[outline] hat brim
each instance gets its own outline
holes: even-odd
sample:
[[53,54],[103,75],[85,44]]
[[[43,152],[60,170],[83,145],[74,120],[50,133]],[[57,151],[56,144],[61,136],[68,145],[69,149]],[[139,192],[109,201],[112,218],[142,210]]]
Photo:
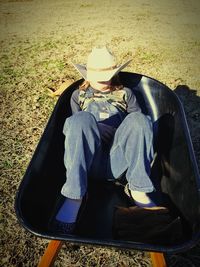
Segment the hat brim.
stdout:
[[85,80],[90,81],[99,81],[97,82],[104,81],[109,81],[112,77],[116,75],[129,64],[131,60],[129,60],[122,65],[112,70],[102,71],[95,71],[93,70],[87,71],[87,67],[85,65],[77,64],[72,63],[73,65]]

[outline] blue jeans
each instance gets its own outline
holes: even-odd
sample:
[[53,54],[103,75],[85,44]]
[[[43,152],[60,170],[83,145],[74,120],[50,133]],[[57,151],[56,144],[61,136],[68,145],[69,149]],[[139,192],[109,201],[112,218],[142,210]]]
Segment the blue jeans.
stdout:
[[146,116],[139,112],[135,112],[128,114],[117,129],[115,133],[111,147],[106,149],[102,143],[96,119],[91,113],[85,111],[81,111],[76,113],[72,116],[66,119],[63,130],[65,137],[65,145],[64,162],[66,169],[66,181],[62,188],[61,193],[66,197],[77,199],[83,197],[87,190],[88,176],[94,177],[96,179],[117,179],[124,173],[126,173],[126,178],[130,189],[148,193],[153,191],[154,187],[149,177],[150,175],[150,165],[153,158],[153,133],[151,120]]

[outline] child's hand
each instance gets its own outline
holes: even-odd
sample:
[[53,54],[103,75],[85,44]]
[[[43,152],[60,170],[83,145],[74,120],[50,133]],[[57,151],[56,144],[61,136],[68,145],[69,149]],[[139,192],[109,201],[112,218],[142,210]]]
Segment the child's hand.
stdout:
[[100,135],[104,143],[105,142],[107,144],[109,144],[113,137],[115,133],[116,130],[117,129],[109,125],[107,125],[103,123],[98,123]]

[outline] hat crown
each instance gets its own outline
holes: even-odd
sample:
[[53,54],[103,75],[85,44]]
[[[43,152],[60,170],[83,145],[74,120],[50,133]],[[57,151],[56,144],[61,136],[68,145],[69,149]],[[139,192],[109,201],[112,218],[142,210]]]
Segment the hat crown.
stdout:
[[114,57],[111,52],[106,48],[108,47],[105,47],[101,48],[93,48],[91,53],[89,54],[87,64],[87,70],[88,68],[97,69],[104,69],[112,67],[116,67],[116,62]]

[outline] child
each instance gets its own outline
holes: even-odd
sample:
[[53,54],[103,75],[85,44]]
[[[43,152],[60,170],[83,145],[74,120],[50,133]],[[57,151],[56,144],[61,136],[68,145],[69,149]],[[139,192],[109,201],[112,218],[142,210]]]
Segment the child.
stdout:
[[87,66],[83,66],[78,64],[74,64],[75,67],[85,79],[84,83],[76,90],[72,93],[71,102],[72,116],[66,119],[63,130],[65,137],[65,149],[64,162],[66,169],[66,182],[63,186],[61,192],[65,197],[65,201],[57,212],[53,225],[55,231],[66,234],[71,234],[74,230],[76,221],[83,198],[87,191],[87,180],[89,175],[99,179],[116,179],[125,173],[128,184],[127,185],[129,196],[134,200],[136,205],[142,207],[155,207],[154,203],[147,194],[154,191],[154,187],[149,177],[150,173],[150,165],[153,158],[153,142],[152,123],[150,119],[143,114],[131,89],[122,86],[118,78],[118,73],[129,64],[130,60],[120,66],[117,65],[114,57],[106,47],[102,48],[94,48],[88,57]]

